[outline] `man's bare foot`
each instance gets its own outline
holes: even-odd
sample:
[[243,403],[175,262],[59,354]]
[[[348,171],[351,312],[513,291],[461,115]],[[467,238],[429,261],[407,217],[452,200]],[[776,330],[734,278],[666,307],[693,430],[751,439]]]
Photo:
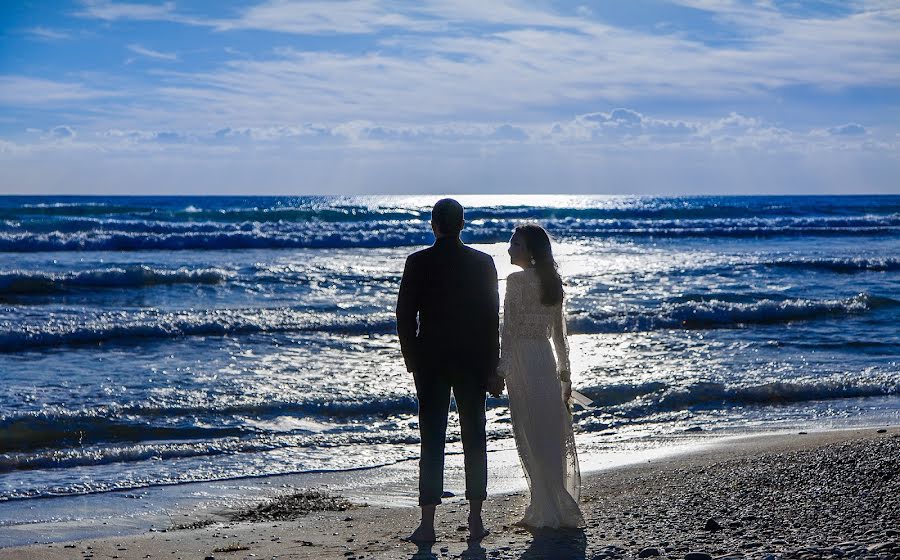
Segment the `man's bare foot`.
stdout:
[[404,539],[410,542],[417,543],[432,543],[436,541],[435,527],[422,524],[408,537]]
[[490,532],[484,527],[481,516],[470,516],[468,521],[469,535],[467,539],[469,541],[479,541],[488,535]]

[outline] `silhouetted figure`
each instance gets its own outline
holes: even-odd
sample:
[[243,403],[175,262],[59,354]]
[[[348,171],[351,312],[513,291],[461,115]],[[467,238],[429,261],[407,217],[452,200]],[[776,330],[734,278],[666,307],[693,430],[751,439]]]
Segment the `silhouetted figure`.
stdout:
[[433,207],[431,225],[436,239],[433,246],[410,255],[406,262],[396,308],[398,332],[407,370],[413,373],[419,405],[419,425],[421,440],[419,483],[419,504],[422,509],[421,523],[408,539],[417,542],[435,541],[434,515],[443,493],[444,450],[451,389],[457,405],[463,442],[467,500],[470,504],[469,539],[480,539],[487,534],[481,519],[482,502],[486,497],[487,478],[485,390],[499,396],[503,389],[503,381],[496,373],[499,357],[499,304],[497,272],[491,256],[464,245],[459,238],[464,222],[463,208],[456,200],[442,199]]
[[566,331],[563,284],[553,256],[550,238],[544,229],[534,224],[518,226],[510,240],[509,254],[511,263],[524,269],[507,276],[501,349],[502,359],[498,374],[505,377],[509,395],[510,417],[517,448],[530,490],[530,502],[522,519],[515,524],[535,528],[577,528],[585,525],[578,503],[580,492],[580,472],[573,430],[573,422],[568,402],[572,394],[569,353]]

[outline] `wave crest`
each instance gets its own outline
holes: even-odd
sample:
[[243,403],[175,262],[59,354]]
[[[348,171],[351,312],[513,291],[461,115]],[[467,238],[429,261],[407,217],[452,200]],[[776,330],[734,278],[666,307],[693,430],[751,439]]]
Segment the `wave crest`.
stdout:
[[799,269],[822,270],[839,273],[851,273],[871,271],[876,272],[900,271],[900,258],[847,258],[845,259],[815,259],[783,260],[767,262],[765,265]]
[[[666,387],[653,393],[645,394],[634,400],[612,408],[613,412],[631,419],[648,417],[658,413],[691,409],[697,407],[719,408],[733,406],[756,405],[762,406],[827,400],[894,395],[900,394],[900,382],[886,379],[882,381],[864,380],[836,380],[774,381],[751,385],[731,385],[720,382],[702,381],[680,386]],[[594,389],[585,389],[584,393],[589,396],[594,394]]]
[[694,301],[664,303],[660,308],[650,311],[639,311],[614,315],[605,315],[589,312],[575,312],[568,322],[570,332],[580,334],[608,333],[670,329],[698,329],[738,327],[749,324],[767,324],[803,321],[865,313],[879,308],[900,306],[900,301],[863,293],[850,298],[838,300],[823,300],[789,299],[783,300],[765,299],[747,303],[727,301],[727,296],[703,296]]
[[137,312],[103,312],[88,316],[83,315],[57,316],[50,322],[24,329],[19,325],[6,324],[0,332],[0,352],[19,352],[25,350],[73,345],[144,342],[148,340],[177,338],[187,336],[219,336],[292,332],[340,333],[350,335],[385,334],[395,331],[395,319],[391,313],[333,316],[295,308],[270,308],[266,309],[218,309],[212,310],[167,312],[152,310]]
[[33,295],[61,293],[75,289],[104,289],[146,287],[160,285],[185,284],[218,284],[226,281],[231,275],[226,271],[212,268],[192,270],[184,268],[173,270],[155,269],[145,265],[136,265],[122,268],[118,267],[61,274],[42,272],[15,271],[7,273],[0,273],[0,296],[9,295]]

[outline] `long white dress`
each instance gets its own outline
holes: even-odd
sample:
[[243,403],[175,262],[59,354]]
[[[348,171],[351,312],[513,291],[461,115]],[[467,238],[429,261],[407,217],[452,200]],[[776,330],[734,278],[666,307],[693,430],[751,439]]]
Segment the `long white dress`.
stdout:
[[580,489],[580,475],[573,433],[571,413],[563,400],[564,386],[568,383],[569,357],[563,304],[547,306],[540,303],[540,281],[534,269],[512,273],[507,279],[502,332],[500,375],[506,378],[512,425],[519,456],[530,488],[531,500],[520,523],[533,527],[577,527],[585,525],[578,504]]

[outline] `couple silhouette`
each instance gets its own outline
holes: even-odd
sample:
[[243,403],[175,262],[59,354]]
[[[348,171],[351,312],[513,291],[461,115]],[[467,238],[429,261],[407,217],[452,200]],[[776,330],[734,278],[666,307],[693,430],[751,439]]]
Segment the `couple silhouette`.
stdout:
[[406,369],[413,374],[418,399],[420,440],[419,487],[420,524],[406,540],[422,544],[436,541],[435,512],[443,494],[444,451],[451,393],[457,405],[464,455],[466,498],[469,502],[468,541],[478,542],[490,533],[482,521],[482,505],[487,496],[486,393],[498,396],[508,389],[512,427],[519,455],[529,485],[531,501],[518,525],[534,528],[583,527],[584,520],[577,504],[580,482],[569,401],[571,390],[563,304],[563,288],[547,234],[539,225],[519,225],[510,237],[510,262],[523,268],[507,277],[503,327],[500,335],[498,277],[492,257],[463,244],[459,237],[465,223],[463,207],[454,199],[441,199],[432,208],[431,227],[436,240],[432,246],[407,257],[396,306],[398,333]]

